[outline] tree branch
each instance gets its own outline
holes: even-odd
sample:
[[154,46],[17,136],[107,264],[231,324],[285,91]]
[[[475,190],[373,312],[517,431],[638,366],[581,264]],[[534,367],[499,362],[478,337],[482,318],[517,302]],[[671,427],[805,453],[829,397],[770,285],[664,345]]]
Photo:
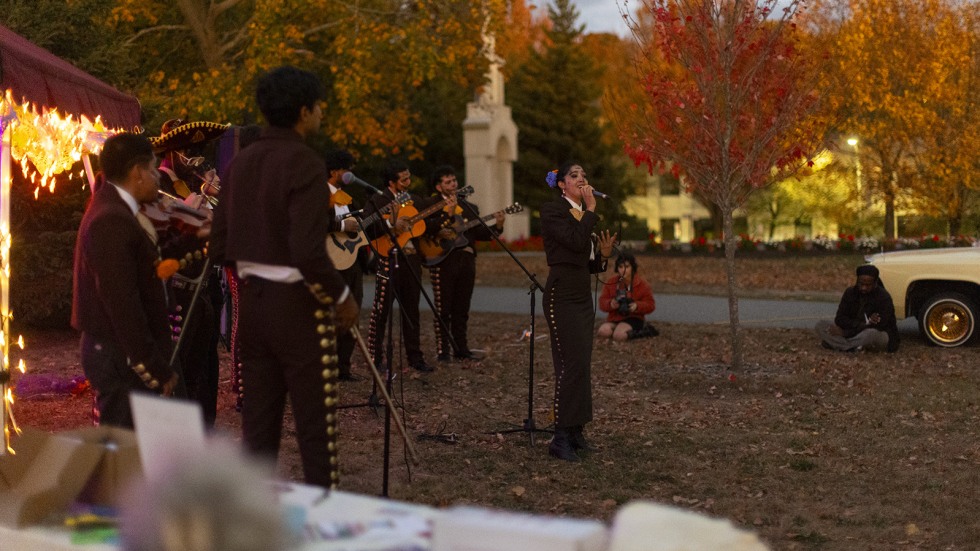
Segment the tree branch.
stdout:
[[142,37],[149,34],[160,32],[175,31],[175,30],[186,31],[191,29],[186,25],[160,25],[157,26],[146,28],[139,31],[125,41],[125,44],[128,46],[140,39]]

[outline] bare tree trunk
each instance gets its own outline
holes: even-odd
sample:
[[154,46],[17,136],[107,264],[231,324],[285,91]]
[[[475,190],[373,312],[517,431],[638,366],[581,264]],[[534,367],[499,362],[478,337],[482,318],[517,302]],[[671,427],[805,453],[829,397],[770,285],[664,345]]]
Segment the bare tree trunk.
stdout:
[[184,17],[186,23],[190,28],[206,66],[212,70],[220,67],[223,60],[221,45],[214,25],[214,21],[210,15],[207,7],[197,0],[178,0],[178,7]]
[[736,274],[735,257],[737,242],[734,230],[733,208],[726,207],[722,209],[724,229],[726,266],[727,270],[728,292],[732,351],[731,366],[733,371],[740,370],[742,365],[742,354],[739,327],[738,300],[736,280]]
[[958,214],[948,216],[948,234],[950,237],[954,237],[960,234],[962,223],[962,216],[959,212]]
[[885,208],[884,231],[885,238],[893,238],[897,237],[895,225],[895,202],[894,197],[887,195],[885,198]]

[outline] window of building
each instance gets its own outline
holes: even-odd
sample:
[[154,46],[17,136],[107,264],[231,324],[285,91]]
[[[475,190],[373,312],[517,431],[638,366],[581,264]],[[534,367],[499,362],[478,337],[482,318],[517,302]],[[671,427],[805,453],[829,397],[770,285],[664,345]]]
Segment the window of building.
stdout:
[[675,196],[680,194],[681,188],[680,182],[678,178],[671,174],[667,173],[660,176],[660,195],[670,195]]

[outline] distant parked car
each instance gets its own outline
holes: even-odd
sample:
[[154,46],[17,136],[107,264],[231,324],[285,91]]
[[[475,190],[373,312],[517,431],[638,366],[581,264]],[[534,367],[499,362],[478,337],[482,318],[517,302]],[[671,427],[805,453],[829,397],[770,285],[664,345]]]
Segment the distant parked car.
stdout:
[[867,261],[879,269],[881,280],[893,299],[897,318],[917,317],[921,333],[930,343],[943,347],[955,347],[965,344],[975,336],[980,310],[980,248],[968,247],[888,252],[868,256]]

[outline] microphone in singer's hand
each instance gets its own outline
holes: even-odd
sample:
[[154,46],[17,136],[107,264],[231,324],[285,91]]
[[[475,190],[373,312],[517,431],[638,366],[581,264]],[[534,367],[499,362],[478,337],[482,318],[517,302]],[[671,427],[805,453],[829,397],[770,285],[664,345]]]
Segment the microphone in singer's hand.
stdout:
[[593,189],[593,196],[605,199],[609,199],[609,196],[606,194],[597,190]]
[[381,193],[381,191],[365,181],[359,178],[350,171],[344,173],[341,179],[345,185],[351,184],[352,183],[357,184],[370,190],[376,193]]

